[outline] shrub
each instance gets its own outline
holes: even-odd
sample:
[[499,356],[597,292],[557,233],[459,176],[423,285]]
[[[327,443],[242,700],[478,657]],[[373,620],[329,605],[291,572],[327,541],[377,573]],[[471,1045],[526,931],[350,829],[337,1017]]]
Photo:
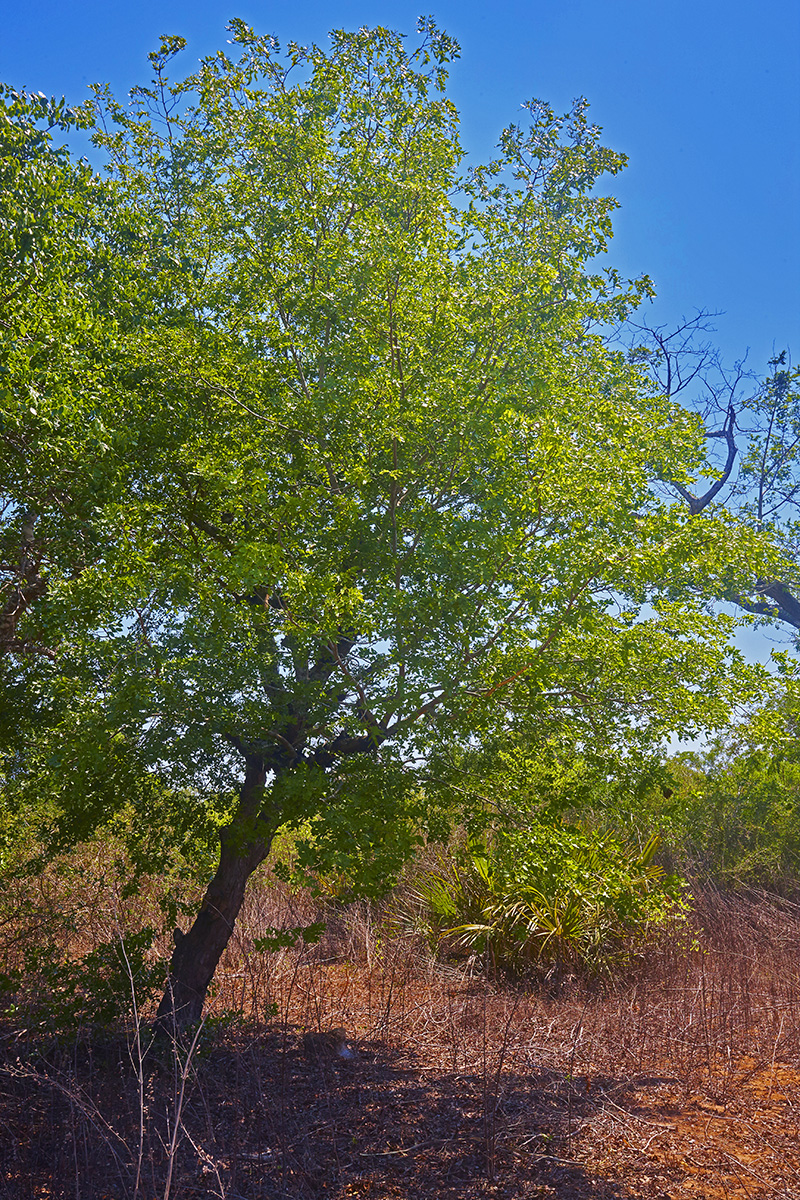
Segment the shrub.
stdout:
[[607,974],[624,963],[657,930],[686,918],[683,881],[668,875],[654,861],[660,839],[654,834],[643,848],[628,846],[605,835],[568,824],[540,822],[525,832],[497,834],[490,844],[471,843],[467,851],[449,858],[441,857],[436,868],[417,878],[405,907],[405,923],[425,934],[433,950],[474,955],[487,953],[493,966],[520,975],[541,968],[559,973],[568,965],[589,974]]

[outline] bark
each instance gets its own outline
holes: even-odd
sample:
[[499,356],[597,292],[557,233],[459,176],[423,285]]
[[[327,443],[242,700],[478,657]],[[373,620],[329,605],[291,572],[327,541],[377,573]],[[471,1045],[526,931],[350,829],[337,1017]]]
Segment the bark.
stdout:
[[756,600],[738,595],[732,597],[734,602],[751,613],[768,617],[773,620],[781,620],[800,631],[800,602],[787,585],[777,581],[769,584],[759,582],[756,586],[756,592],[768,598],[767,600]]
[[693,494],[678,482],[671,480],[666,481],[687,501],[691,515],[698,515],[712,502],[729,481],[738,452],[738,448],[735,438],[736,434],[735,411],[732,403],[728,409],[727,415],[721,431],[706,434],[710,438],[722,438],[726,441],[727,451],[726,462],[718,478],[706,492],[700,495]]
[[44,596],[47,590],[47,584],[41,573],[41,561],[34,544],[34,531],[38,517],[36,513],[28,511],[23,516],[21,551],[18,565],[15,569],[4,563],[0,565],[0,569],[9,571],[15,576],[10,594],[0,609],[0,654],[23,654],[27,652],[43,653],[49,657],[55,657],[52,651],[37,644],[17,637],[17,628],[29,607]]
[[[207,990],[234,928],[249,877],[267,855],[281,815],[277,810],[264,813],[264,790],[268,772],[277,778],[303,760],[302,746],[306,727],[306,713],[294,705],[291,696],[278,692],[274,702],[282,714],[279,732],[273,729],[267,739],[247,742],[232,734],[225,735],[228,742],[245,759],[246,769],[235,817],[220,833],[220,861],[192,927],[185,934],[176,929],[168,984],[156,1015],[156,1029],[175,1036],[180,1028],[200,1021]],[[371,752],[390,735],[365,705],[359,711],[370,727],[366,734],[352,735],[342,731],[326,745],[318,747],[305,761],[325,771],[342,757]],[[307,670],[306,680],[327,680],[355,644],[349,633],[342,633],[335,644],[324,649],[315,665]],[[259,602],[282,607],[282,600],[266,595]]]
[[263,759],[247,755],[245,778],[236,815],[231,823],[220,831],[220,862],[206,892],[198,915],[187,933],[176,930],[168,983],[157,1013],[156,1028],[174,1036],[180,1028],[200,1020],[207,991],[217,966],[230,938],[242,904],[248,879],[269,852],[273,831],[257,816],[262,802],[266,771]]

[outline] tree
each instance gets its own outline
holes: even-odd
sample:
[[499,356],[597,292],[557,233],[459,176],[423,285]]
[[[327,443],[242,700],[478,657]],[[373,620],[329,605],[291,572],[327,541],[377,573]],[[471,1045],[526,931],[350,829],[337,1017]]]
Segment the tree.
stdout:
[[769,372],[758,380],[742,361],[726,370],[707,335],[712,332],[711,315],[700,310],[693,318],[683,319],[674,329],[633,322],[632,360],[648,369],[657,387],[667,396],[698,412],[707,446],[706,462],[693,486],[664,475],[664,480],[686,503],[692,516],[716,506],[732,512],[761,534],[769,538],[776,550],[770,573],[762,577],[754,573],[747,589],[729,589],[726,598],[751,614],[800,630],[800,552],[798,510],[800,499],[800,370],[792,368],[785,350],[769,361]]
[[732,619],[712,614],[709,601],[765,560],[759,539],[745,527],[716,517],[693,518],[656,496],[654,483],[667,476],[688,487],[704,446],[697,420],[658,394],[600,332],[633,310],[650,286],[592,269],[610,237],[614,201],[594,191],[600,176],[621,170],[625,158],[603,147],[581,101],[564,119],[539,100],[527,105],[527,125],[505,130],[494,162],[462,174],[457,115],[444,90],[456,45],[427,21],[415,52],[386,29],[333,34],[331,50],[291,45],[283,61],[274,41],[233,22],[239,61],[218,53],[186,81],[171,85],[164,72],[181,39],[164,39],[151,86],[135,90],[129,110],[99,92],[97,143],[110,158],[113,219],[102,237],[115,307],[113,347],[103,366],[103,395],[118,408],[109,454],[116,473],[99,500],[103,541],[68,591],[73,603],[102,599],[72,632],[54,667],[65,703],[56,776],[43,748],[6,777],[7,788],[20,795],[46,778],[63,830],[82,812],[81,831],[133,796],[151,827],[164,796],[185,814],[222,813],[219,862],[193,925],[177,935],[160,1021],[195,1021],[238,914],[248,880],[281,827],[295,831],[300,869],[357,869],[363,887],[384,884],[424,835],[443,833],[454,793],[433,768],[442,745],[500,745],[523,727],[547,735],[568,725],[584,741],[601,729],[618,748],[723,719],[744,671],[725,646]]
[[55,701],[45,696],[57,675],[56,650],[66,629],[91,617],[92,603],[79,612],[68,596],[72,585],[91,562],[98,543],[99,498],[109,477],[104,467],[100,344],[110,322],[100,320],[103,247],[92,237],[100,219],[101,193],[87,163],[74,161],[53,139],[90,124],[90,112],[3,86],[0,90],[0,563],[0,776],[19,776],[31,746],[40,738]]
[[[43,815],[57,812],[61,764],[77,765],[63,750],[85,726],[85,743],[100,742],[75,776],[70,810],[55,841],[70,842],[90,832],[113,806],[107,797],[118,755],[108,753],[114,734],[102,717],[92,674],[81,674],[77,641],[86,630],[101,628],[118,601],[108,586],[116,544],[107,522],[133,486],[129,458],[139,467],[147,450],[146,422],[132,395],[121,405],[117,378],[119,320],[131,321],[135,298],[127,284],[137,274],[134,255],[137,220],[96,176],[85,160],[75,161],[56,137],[91,126],[91,107],[69,108],[64,102],[16,91],[0,85],[0,595],[0,778],[10,799],[4,813],[2,842],[12,829],[21,843]],[[14,783],[28,783],[24,806],[14,804]],[[127,779],[126,792],[136,794],[132,779]]]
[[[52,145],[52,130],[88,124],[88,112],[73,111],[40,95],[31,96],[0,87],[0,263],[2,394],[0,509],[0,655],[52,654],[52,650],[34,636],[18,637],[18,628],[29,607],[46,594],[46,581],[42,568],[43,547],[36,530],[40,512],[53,508],[57,496],[67,486],[65,476],[78,474],[79,460],[63,450],[53,459],[53,397],[50,393],[40,414],[39,400],[57,378],[61,402],[70,377],[86,366],[79,349],[87,323],[87,302],[82,288],[88,244],[83,232],[93,207],[92,180],[87,165],[72,163],[65,149]],[[76,330],[69,345],[65,330]]]

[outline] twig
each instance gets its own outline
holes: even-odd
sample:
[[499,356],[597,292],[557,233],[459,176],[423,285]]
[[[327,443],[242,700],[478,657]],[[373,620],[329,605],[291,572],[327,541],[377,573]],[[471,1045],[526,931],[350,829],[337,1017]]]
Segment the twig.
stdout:
[[[187,1056],[180,1073],[180,1088],[174,1118],[173,1127],[169,1151],[168,1170],[163,1200],[169,1200],[176,1154],[178,1134],[181,1127],[181,1118],[187,1080],[193,1055],[195,1051],[206,1020],[205,1016],[200,1023],[193,1037]],[[178,1062],[178,1050],[176,1039],[173,1043],[173,1051]]]

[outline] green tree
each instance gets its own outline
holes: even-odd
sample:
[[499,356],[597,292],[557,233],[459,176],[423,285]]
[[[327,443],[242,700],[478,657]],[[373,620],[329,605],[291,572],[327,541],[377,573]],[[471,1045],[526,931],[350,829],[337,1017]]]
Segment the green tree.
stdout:
[[640,809],[663,828],[681,869],[701,879],[729,886],[757,886],[784,893],[796,894],[800,872],[800,747],[798,736],[798,669],[796,661],[784,652],[775,655],[777,671],[770,690],[744,719],[709,740],[701,750],[677,755],[668,765],[672,786],[646,796]]
[[[18,636],[19,623],[29,608],[45,595],[44,545],[36,530],[42,513],[53,510],[80,473],[83,447],[63,443],[56,452],[59,414],[71,406],[77,377],[81,396],[92,367],[86,362],[85,337],[90,306],[86,296],[87,226],[95,203],[93,181],[87,164],[72,162],[65,148],[53,146],[52,132],[90,123],[88,112],[71,111],[64,104],[17,92],[3,85],[0,89],[0,294],[3,312],[0,324],[0,396],[2,400],[0,495],[0,655],[52,655],[52,649],[30,629],[25,639]],[[74,488],[66,509],[73,518],[80,515]],[[49,555],[53,558],[56,530],[51,528],[48,535]],[[76,427],[73,411],[69,425],[74,439]]]
[[463,172],[456,111],[444,91],[456,45],[427,21],[415,52],[386,29],[332,34],[331,50],[291,45],[282,59],[275,42],[233,22],[238,62],[220,52],[182,83],[170,84],[164,71],[182,40],[169,38],[152,58],[155,79],[125,107],[99,92],[97,144],[109,155],[113,220],[100,238],[114,282],[114,346],[103,362],[102,395],[119,413],[107,443],[114,485],[99,492],[103,545],[76,579],[50,587],[93,616],[76,624],[53,669],[65,713],[52,739],[6,775],[17,803],[46,781],[60,830],[84,830],[133,798],[147,826],[158,822],[164,796],[188,819],[223,813],[219,862],[193,925],[177,939],[159,1019],[196,1020],[253,873],[281,827],[296,831],[299,869],[356,871],[364,887],[383,885],[424,835],[443,833],[453,774],[434,770],[444,745],[498,747],[526,730],[541,738],[570,726],[578,743],[601,729],[616,750],[723,720],[746,672],[725,647],[731,619],[711,613],[710,601],[764,559],[757,536],[730,520],[688,515],[657,497],[653,483],[664,476],[689,484],[704,450],[699,421],[659,395],[601,333],[634,309],[650,286],[593,267],[611,235],[612,199],[597,194],[596,181],[623,168],[624,157],[603,147],[582,101],[563,119],[539,100],[527,105],[526,124],[507,128],[491,164]]
[[[92,236],[99,216],[100,194],[88,164],[73,161],[56,138],[91,122],[88,110],[71,110],[63,103],[1,87],[0,95],[0,515],[0,776],[18,776],[31,747],[41,737],[53,704],[47,693],[58,672],[55,649],[59,645],[57,579],[66,592],[88,563],[98,509],[95,486],[102,474],[96,398],[101,379],[98,357],[98,254]],[[4,829],[25,827],[26,816],[5,812]],[[79,617],[65,598],[69,627]]]

